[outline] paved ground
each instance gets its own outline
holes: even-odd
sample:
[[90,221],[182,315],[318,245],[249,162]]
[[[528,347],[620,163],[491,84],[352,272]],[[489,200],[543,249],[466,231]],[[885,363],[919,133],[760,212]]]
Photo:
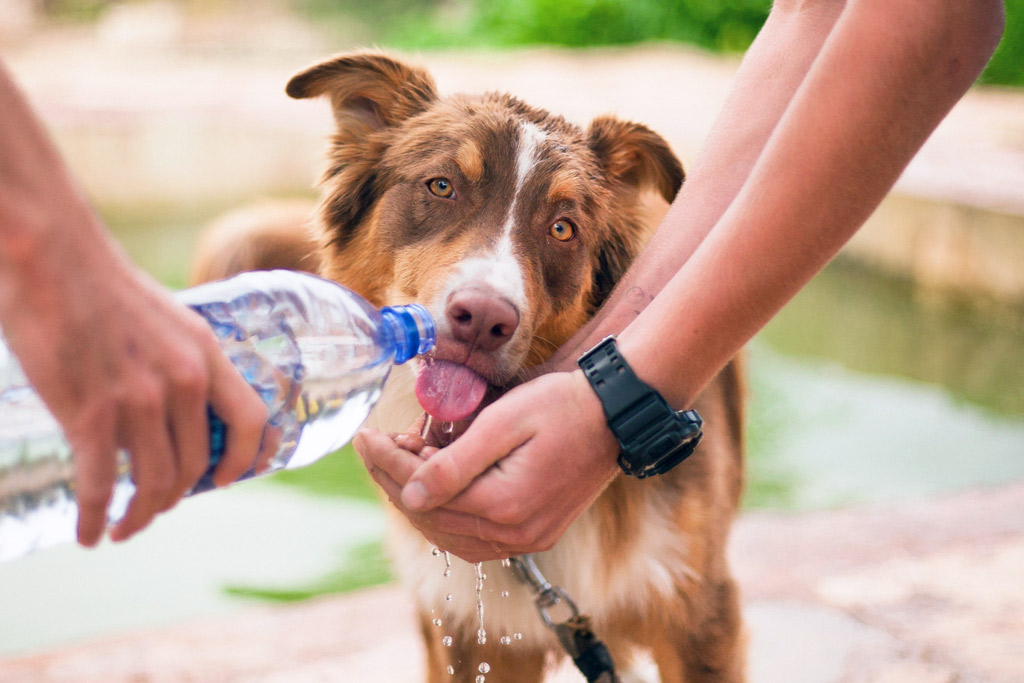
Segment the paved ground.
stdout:
[[[744,589],[751,634],[751,680],[760,683],[1018,683],[1024,673],[1024,483],[930,500],[807,515],[749,514],[739,520],[732,542],[733,561]],[[233,617],[109,639],[0,663],[0,680],[5,682],[210,681],[366,681],[404,683],[420,679],[420,651],[407,601],[393,587],[282,608],[258,608]],[[125,121],[157,121],[162,141],[172,132],[173,151],[195,150],[187,120],[220,127],[222,146],[240,121],[282,137],[281,156],[318,147],[329,119],[318,108],[297,109],[278,94],[287,75],[310,59],[292,54],[290,65],[217,66],[213,80],[201,60],[183,63],[152,54],[125,62],[123,48],[84,52],[68,43],[19,49],[5,56],[83,170],[99,145],[96,134],[74,143],[73,131],[89,122],[120,125],[120,140],[126,135]],[[581,121],[608,109],[663,130],[683,157],[691,160],[725,93],[736,63],[676,49],[654,49],[583,54],[532,52],[501,56],[440,55],[427,57],[443,90],[505,89]],[[928,201],[953,202],[979,211],[1024,216],[1024,96],[1010,91],[973,92],[943,125],[901,181],[898,191]],[[215,162],[201,169],[184,158],[182,178],[167,176],[160,185],[172,192],[238,192]],[[311,178],[306,164],[290,165],[274,152],[246,162],[248,189],[281,180],[276,171]],[[161,170],[173,169],[178,160],[134,141],[120,151]],[[132,188],[133,177],[120,177],[105,185],[100,178],[86,180],[99,196]],[[218,155],[230,157],[246,145],[243,135],[235,148],[218,148]],[[572,672],[563,672],[558,680],[575,680]],[[106,75],[118,63],[117,77]]]
[[[757,683],[1017,683],[1024,679],[1024,483],[929,500],[806,515],[748,514],[738,521],[731,546],[733,565],[743,587],[751,640],[750,681]],[[0,662],[0,680],[9,683],[210,682],[307,683],[335,681],[409,683],[422,679],[422,653],[409,603],[396,587],[386,587],[285,607],[257,607],[234,616],[101,640],[38,655]],[[561,683],[583,680],[570,669],[562,669],[550,678]],[[500,683],[500,672],[494,671],[487,679]]]

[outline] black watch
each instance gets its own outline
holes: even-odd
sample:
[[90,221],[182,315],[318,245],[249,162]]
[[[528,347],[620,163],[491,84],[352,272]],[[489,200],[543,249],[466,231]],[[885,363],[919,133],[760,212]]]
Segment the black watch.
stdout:
[[578,363],[600,400],[609,426],[620,446],[619,465],[627,475],[642,478],[665,473],[692,454],[702,437],[703,420],[696,410],[674,411],[658,392],[635,375],[617,348],[615,338],[610,335],[579,358]]

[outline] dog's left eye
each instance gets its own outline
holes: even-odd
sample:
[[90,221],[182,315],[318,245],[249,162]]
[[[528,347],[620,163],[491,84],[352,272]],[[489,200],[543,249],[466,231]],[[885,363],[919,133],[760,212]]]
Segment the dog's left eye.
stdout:
[[428,190],[436,196],[447,199],[450,199],[454,197],[455,193],[454,185],[447,178],[434,178],[427,183]]
[[555,222],[549,229],[549,235],[559,241],[566,242],[572,239],[575,233],[575,229],[572,223],[564,218]]

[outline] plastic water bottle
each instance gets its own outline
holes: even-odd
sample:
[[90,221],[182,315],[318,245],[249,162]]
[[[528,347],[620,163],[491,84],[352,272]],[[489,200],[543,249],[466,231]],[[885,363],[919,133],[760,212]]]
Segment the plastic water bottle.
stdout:
[[[433,320],[422,305],[388,307],[379,311],[352,291],[316,276],[288,271],[270,271],[243,274],[181,292],[177,297],[208,320],[224,351],[269,408],[269,424],[282,438],[268,472],[303,467],[348,443],[374,407],[391,367],[432,349],[436,339]],[[75,539],[77,519],[70,449],[59,426],[25,378],[18,363],[0,337],[0,561],[11,560],[43,547]],[[111,523],[123,516],[134,489],[124,452],[108,516]],[[211,413],[211,469],[188,495],[211,489],[211,474],[222,453],[225,426]]]

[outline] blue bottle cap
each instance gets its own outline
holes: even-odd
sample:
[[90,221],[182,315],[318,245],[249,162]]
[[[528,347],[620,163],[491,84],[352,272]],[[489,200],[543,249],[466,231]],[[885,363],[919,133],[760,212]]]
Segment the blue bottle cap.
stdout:
[[381,314],[386,324],[390,326],[395,344],[395,364],[401,364],[413,357],[428,352],[433,349],[436,342],[436,328],[432,317],[428,311],[422,304],[412,304],[381,308]]

